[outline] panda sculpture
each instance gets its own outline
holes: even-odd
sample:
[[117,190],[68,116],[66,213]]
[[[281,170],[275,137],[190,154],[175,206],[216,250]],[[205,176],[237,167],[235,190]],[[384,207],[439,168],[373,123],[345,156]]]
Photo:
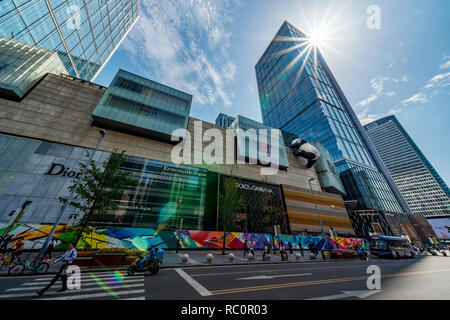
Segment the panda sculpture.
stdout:
[[290,148],[292,148],[295,156],[299,156],[304,158],[308,160],[306,167],[310,169],[321,156],[317,149],[306,140],[305,139],[297,138],[299,139],[294,139],[291,144]]

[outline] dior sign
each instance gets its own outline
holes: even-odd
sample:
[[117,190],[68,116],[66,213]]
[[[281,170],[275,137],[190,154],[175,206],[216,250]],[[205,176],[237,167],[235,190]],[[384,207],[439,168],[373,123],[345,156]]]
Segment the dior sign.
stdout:
[[76,178],[78,179],[81,175],[83,173],[71,170],[67,166],[67,169],[64,165],[56,163],[52,163],[49,169],[45,174],[46,175],[59,176],[72,178]]

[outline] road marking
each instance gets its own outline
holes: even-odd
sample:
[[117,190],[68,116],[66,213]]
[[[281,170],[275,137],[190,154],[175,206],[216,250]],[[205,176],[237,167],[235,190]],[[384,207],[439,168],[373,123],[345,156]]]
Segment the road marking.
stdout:
[[[223,275],[239,274],[248,273],[272,272],[276,272],[279,271],[284,272],[292,270],[298,271],[300,269],[296,268],[273,269],[268,268],[270,269],[264,270],[241,271],[235,272],[212,273],[194,274],[189,275],[192,277],[208,276]],[[335,269],[339,269],[346,268],[344,269],[353,268],[362,268],[366,269],[367,267],[367,263],[365,263],[360,265],[354,266],[341,266],[331,267],[305,268],[301,268],[301,270],[322,270]],[[398,265],[397,263],[388,263],[386,264],[381,264],[382,268],[383,266]],[[266,267],[270,267],[270,265],[263,265]],[[194,269],[192,268],[182,268],[185,269]],[[200,267],[195,268],[199,270]],[[253,265],[256,266],[258,265]]]
[[353,297],[357,297],[361,299],[367,298],[368,297],[379,292],[381,292],[381,290],[356,290],[354,291],[342,291],[342,294],[333,295],[315,298],[305,299],[308,300],[332,300],[346,298]]
[[[345,282],[351,281],[366,280],[369,276],[360,276],[358,277],[354,277],[331,279],[317,280],[300,282],[284,283],[282,284],[266,285],[250,287],[234,288],[230,289],[216,290],[211,291],[212,294],[216,295],[236,293],[265,290],[276,289],[291,287],[306,286],[323,284]],[[443,272],[450,272],[450,268],[448,269],[443,269],[431,270],[412,272],[407,272],[391,274],[381,275],[382,278],[401,277],[405,276],[418,275]]]
[[[13,294],[8,294],[0,295],[0,298],[5,298],[26,297],[38,297],[36,293],[34,291],[33,293]],[[79,292],[96,291],[103,290],[101,291],[105,290],[99,286],[97,287],[84,289],[78,290],[68,290],[63,294]],[[128,288],[141,287],[144,285],[142,284],[133,284],[132,285],[128,285],[125,287],[120,288],[118,289]],[[47,294],[53,294],[57,293],[56,291],[52,291]],[[107,295],[111,295],[108,292]],[[64,297],[68,297],[70,296],[66,296]],[[118,295],[118,292],[114,292],[117,293]]]
[[[102,279],[106,279],[110,278],[111,279],[115,279],[114,275],[113,273],[105,275],[101,275],[97,276],[96,273],[91,273],[96,276],[96,278]],[[38,282],[44,281],[48,281],[54,278],[55,275],[51,276],[46,276],[34,279],[33,281]],[[130,279],[140,277],[142,277],[143,279],[144,275],[143,274],[139,274],[141,275],[130,277],[126,277],[123,279]],[[92,279],[91,276],[87,275],[81,275],[81,280],[86,279]]]
[[[84,295],[63,296],[50,298],[38,299],[39,300],[63,300],[88,299],[111,296],[110,293],[106,292],[104,293],[100,293]],[[142,293],[145,293],[145,289],[139,289],[141,290],[120,291],[116,291],[115,293],[119,296]]]
[[118,300],[146,300],[145,297],[146,296],[141,296],[139,297],[128,298],[120,299]]
[[185,280],[202,296],[208,296],[212,295],[212,293],[195,280],[191,277],[185,272],[181,269],[177,268],[174,270]]
[[234,279],[237,280],[256,280],[271,279],[284,277],[288,277],[303,276],[312,275],[312,273],[304,273],[300,274],[293,274],[275,275],[271,275],[273,276],[267,275],[263,275],[251,277],[242,278]]
[[[40,283],[28,283],[22,284],[22,287],[8,289],[6,292],[17,291],[22,291],[37,290],[43,288],[43,287],[47,282],[42,284]],[[143,279],[136,279],[134,280],[125,280],[120,282],[116,282],[118,286],[114,286],[115,283],[111,284],[111,288],[117,287],[121,284],[125,284],[139,282],[143,282]],[[98,286],[98,283],[94,280],[91,281],[81,282],[82,287]],[[34,285],[33,288],[29,286]],[[110,284],[110,282],[107,283]],[[90,283],[85,283],[88,282]]]

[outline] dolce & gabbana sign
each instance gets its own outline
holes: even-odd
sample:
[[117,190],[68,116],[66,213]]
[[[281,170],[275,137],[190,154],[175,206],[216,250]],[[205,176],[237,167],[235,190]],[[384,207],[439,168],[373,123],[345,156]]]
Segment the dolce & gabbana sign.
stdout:
[[273,195],[273,191],[272,189],[268,187],[260,186],[252,184],[237,182],[236,182],[235,186],[237,189],[241,189],[259,192],[266,193],[272,193]]

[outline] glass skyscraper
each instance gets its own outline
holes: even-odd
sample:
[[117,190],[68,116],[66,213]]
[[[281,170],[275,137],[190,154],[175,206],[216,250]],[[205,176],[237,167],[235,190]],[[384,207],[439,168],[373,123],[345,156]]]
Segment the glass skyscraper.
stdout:
[[450,215],[450,192],[448,187],[435,170],[396,118],[395,116],[388,116],[373,122],[364,126],[378,153],[386,166],[412,212],[417,215],[429,217],[434,216]]
[[411,213],[375,151],[362,127],[318,49],[314,55],[315,49],[309,45],[306,35],[289,23],[285,21],[256,65],[256,73],[263,123],[289,132],[312,142],[316,140],[328,150],[332,158],[346,189],[345,200],[357,200],[355,211],[360,215],[370,212],[371,217],[366,217],[361,230],[357,233],[366,235],[370,232],[382,231],[387,234],[408,234],[405,228],[399,228],[400,220],[407,224],[404,213]]
[[57,53],[71,76],[90,81],[94,79],[137,20],[139,13],[139,0],[2,0],[0,4],[0,35],[51,50]]
[[229,128],[234,120],[235,120],[235,117],[232,117],[228,115],[221,113],[220,113],[216,119],[215,122],[216,125],[219,126],[226,128]]

